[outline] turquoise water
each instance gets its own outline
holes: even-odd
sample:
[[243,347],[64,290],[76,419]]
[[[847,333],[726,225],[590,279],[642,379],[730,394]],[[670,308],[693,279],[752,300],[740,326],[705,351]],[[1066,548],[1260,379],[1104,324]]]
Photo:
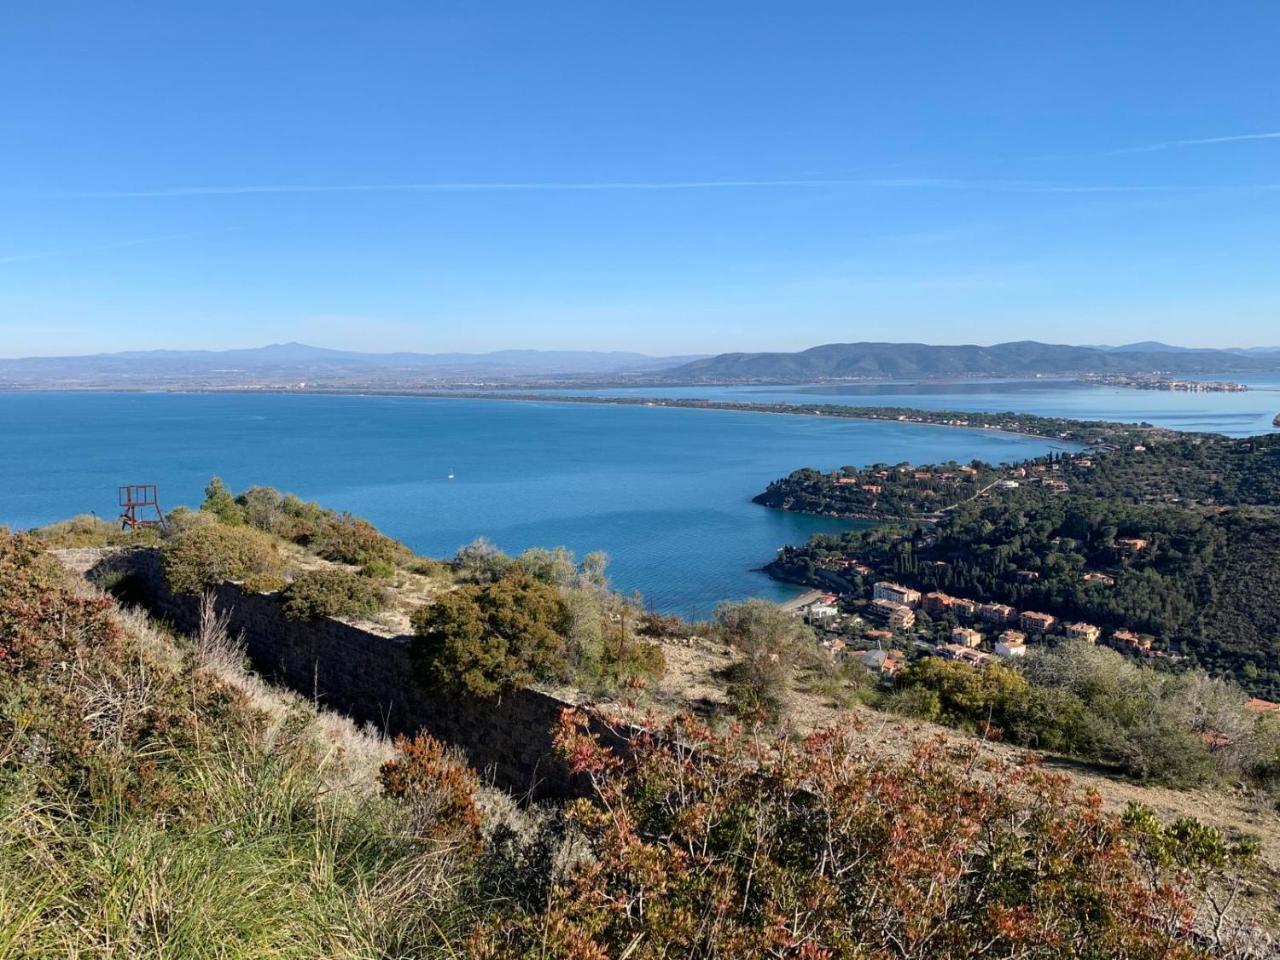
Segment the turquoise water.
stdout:
[[115,516],[115,486],[129,482],[157,482],[165,507],[197,503],[209,476],[219,474],[235,489],[264,483],[364,516],[421,552],[440,557],[483,535],[507,551],[562,544],[581,552],[607,550],[615,587],[641,591],[655,608],[704,617],[718,600],[751,596],[784,599],[794,591],[754,571],[782,546],[846,524],[768,510],[749,502],[771,480],[804,465],[826,468],[880,461],[1009,460],[1042,453],[1048,442],[958,429],[789,416],[638,407],[473,400],[235,394],[0,394],[0,522],[19,529],[86,512]]

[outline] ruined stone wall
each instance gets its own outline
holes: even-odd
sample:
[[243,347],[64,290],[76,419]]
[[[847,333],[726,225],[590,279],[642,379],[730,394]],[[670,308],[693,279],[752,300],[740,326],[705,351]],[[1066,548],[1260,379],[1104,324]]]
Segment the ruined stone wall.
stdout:
[[[552,755],[551,729],[568,702],[532,688],[513,691],[494,701],[477,701],[425,690],[415,681],[409,654],[409,638],[378,635],[337,620],[293,621],[284,616],[279,594],[252,593],[228,581],[214,591],[216,608],[228,615],[232,632],[243,634],[250,661],[266,679],[299,692],[324,707],[341,712],[390,735],[427,732],[460,748],[477,771],[516,795],[553,796],[577,792],[566,771]],[[64,564],[141,606],[182,632],[192,633],[198,625],[198,598],[174,595],[166,585],[158,551],[143,549],[61,552]],[[625,739],[593,717],[597,732],[618,748],[625,749]]]

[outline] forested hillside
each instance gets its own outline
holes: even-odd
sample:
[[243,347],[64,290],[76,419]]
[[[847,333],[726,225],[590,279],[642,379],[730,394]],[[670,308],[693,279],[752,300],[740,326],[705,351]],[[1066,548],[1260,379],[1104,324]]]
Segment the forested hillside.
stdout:
[[1094,459],[1091,468],[1081,468],[1069,457],[1061,463],[1076,491],[1099,497],[1154,502],[1189,501],[1205,505],[1252,505],[1280,507],[1280,433],[1241,439],[1202,434],[1164,435],[1141,444],[1142,449],[1127,448]]
[[[1191,434],[1107,452],[1048,457],[1000,470],[979,463],[966,475],[953,464],[925,468],[859,471],[856,483],[841,482],[841,476],[802,470],[772,485],[761,500],[774,505],[854,517],[868,516],[868,503],[888,515],[927,517],[937,522],[818,537],[803,547],[785,549],[770,568],[777,576],[817,585],[830,583],[816,572],[844,567],[852,560],[872,568],[874,577],[897,578],[912,586],[982,601],[994,601],[1097,625],[1152,634],[1172,654],[1216,673],[1233,676],[1257,695],[1280,698],[1280,511],[1280,435],[1241,440]],[[971,491],[1004,476],[977,498]]]
[[678,380],[765,380],[798,382],[824,378],[986,376],[1015,377],[1091,373],[1148,373],[1155,371],[1183,374],[1271,371],[1280,366],[1276,359],[1265,355],[1245,355],[1222,350],[1149,351],[1143,350],[1111,351],[1093,347],[1047,344],[1034,341],[1020,341],[987,346],[876,342],[827,344],[792,353],[728,353],[688,363],[666,372],[665,377]]

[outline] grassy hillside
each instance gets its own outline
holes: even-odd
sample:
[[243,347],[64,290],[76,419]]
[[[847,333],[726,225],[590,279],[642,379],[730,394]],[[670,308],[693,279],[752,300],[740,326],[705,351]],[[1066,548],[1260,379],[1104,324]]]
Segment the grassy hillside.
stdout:
[[588,785],[587,797],[572,804],[517,813],[428,738],[392,746],[245,674],[238,649],[210,614],[194,638],[173,638],[70,581],[31,538],[0,534],[0,957],[433,958],[865,957],[1198,958],[1213,956],[1212,942],[1190,934],[1218,928],[1204,892],[1233,889],[1252,852],[1193,822],[1161,823],[1138,807],[1117,818],[1072,792],[1066,779],[1023,764],[929,743],[890,754],[868,753],[854,721],[795,746],[683,721],[639,745],[625,763],[590,739],[576,716],[565,716],[557,748]]
[[196,638],[177,640],[75,584],[29,540],[0,533],[0,957],[291,957],[378,958],[403,955],[431,956],[440,934],[468,923],[450,857],[415,833],[401,803],[380,794],[377,777],[380,765],[392,759],[392,746],[287,694],[267,688],[242,670],[239,649],[211,615]]

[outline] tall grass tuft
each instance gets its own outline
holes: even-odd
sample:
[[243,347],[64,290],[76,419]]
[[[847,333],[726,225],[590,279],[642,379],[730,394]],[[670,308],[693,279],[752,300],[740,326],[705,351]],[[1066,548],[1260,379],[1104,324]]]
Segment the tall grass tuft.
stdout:
[[446,848],[416,830],[402,803],[379,794],[376,772],[394,753],[387,741],[268,685],[245,670],[243,646],[208,600],[190,644],[163,635],[140,614],[112,608],[71,583],[57,581],[31,551],[11,539],[0,543],[0,623],[22,622],[22,646],[0,641],[0,960],[167,958],[334,958],[344,960],[448,957],[472,917],[471,874]]

